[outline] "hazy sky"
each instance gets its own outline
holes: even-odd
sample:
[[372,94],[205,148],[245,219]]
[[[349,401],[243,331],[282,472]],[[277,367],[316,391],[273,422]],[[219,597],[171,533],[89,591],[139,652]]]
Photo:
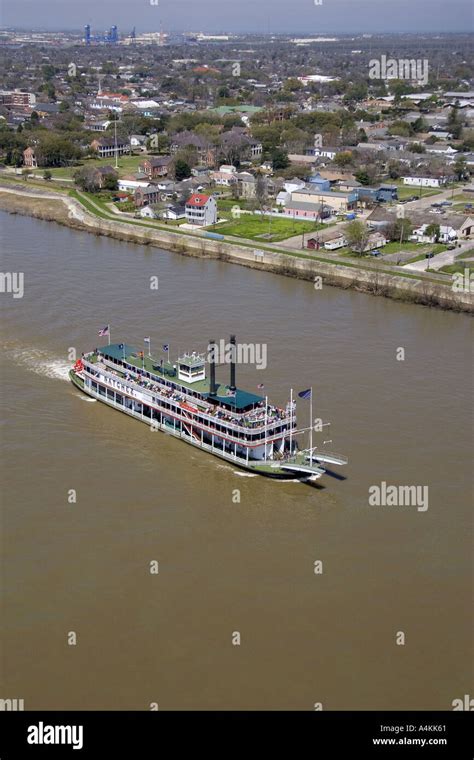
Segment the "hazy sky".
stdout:
[[310,34],[333,31],[343,33],[389,31],[424,32],[473,31],[472,0],[157,0],[60,0],[0,0],[2,10],[0,21],[2,26],[17,26],[23,28],[39,27],[49,29],[80,29],[86,22],[99,31],[115,24],[126,34],[136,25],[137,32],[159,30],[161,21],[164,30],[259,32],[304,32]]

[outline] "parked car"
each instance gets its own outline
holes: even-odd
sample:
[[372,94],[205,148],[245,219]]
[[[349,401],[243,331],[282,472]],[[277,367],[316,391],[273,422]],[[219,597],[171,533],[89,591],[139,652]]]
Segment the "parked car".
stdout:
[[453,250],[457,248],[456,243],[452,242],[453,243],[449,243],[447,247],[447,250]]

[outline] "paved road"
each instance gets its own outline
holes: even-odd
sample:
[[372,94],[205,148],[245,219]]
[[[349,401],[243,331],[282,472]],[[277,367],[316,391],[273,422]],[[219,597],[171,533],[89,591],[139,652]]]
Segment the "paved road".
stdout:
[[[409,202],[403,204],[405,209],[415,211],[421,211],[429,209],[433,203],[438,203],[445,200],[455,203],[457,202],[453,200],[453,188],[440,192],[435,195],[422,196],[419,200]],[[463,188],[454,188],[454,195],[459,194],[463,192]],[[420,195],[420,188],[413,188],[413,195]],[[448,213],[449,211],[449,207],[445,207]]]
[[405,265],[402,269],[406,270],[421,271],[426,271],[429,265],[429,270],[439,270],[441,267],[453,264],[460,253],[474,248],[474,240],[463,241],[463,242],[453,250],[449,251],[447,250],[440,253],[430,260],[424,259],[414,263]]

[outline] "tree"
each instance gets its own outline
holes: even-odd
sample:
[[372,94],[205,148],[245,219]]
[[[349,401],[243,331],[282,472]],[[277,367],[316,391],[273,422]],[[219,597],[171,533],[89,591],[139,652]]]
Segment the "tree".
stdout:
[[453,167],[457,180],[461,181],[469,178],[469,173],[466,160],[463,156],[459,156],[456,160]]
[[359,220],[354,220],[345,226],[344,234],[347,240],[349,246],[352,250],[360,255],[362,255],[366,248],[370,235],[370,231],[367,225],[363,222]]
[[260,173],[256,179],[256,190],[255,188],[256,197],[260,210],[263,210],[266,204],[268,196],[267,193],[267,184],[265,179]]
[[90,167],[84,167],[74,173],[74,181],[84,191],[92,193],[100,191],[100,178],[98,172],[94,169]]
[[192,173],[189,164],[183,159],[178,158],[175,162],[174,167],[175,178],[177,181],[181,181],[190,177]]
[[413,228],[412,221],[408,218],[398,218],[393,222],[385,227],[385,233],[388,239],[392,241],[403,242],[407,242],[412,232]]
[[118,176],[115,172],[114,174],[106,174],[103,180],[102,188],[106,190],[114,192],[118,190]]
[[449,132],[451,133],[454,139],[458,139],[461,137],[463,126],[459,116],[459,109],[457,106],[453,106],[449,114],[447,124]]
[[426,149],[424,145],[420,143],[413,143],[407,146],[407,151],[414,153],[420,154],[426,152]]
[[371,163],[367,163],[359,166],[358,170],[354,172],[354,176],[358,182],[365,186],[369,186],[375,183],[377,179],[377,175],[378,171],[377,165],[375,162]]
[[391,179],[398,179],[402,174],[403,170],[400,161],[392,159],[388,163],[388,174]]
[[280,148],[274,148],[271,154],[271,158],[273,163],[273,167],[274,171],[287,168],[290,164],[288,153],[284,149]]
[[351,164],[353,159],[352,152],[348,151],[343,151],[336,154],[335,159],[334,157],[334,162],[337,166],[342,168],[347,166]]
[[52,177],[52,175],[51,171],[47,170],[46,169],[43,173],[43,179],[46,181],[51,181]]
[[436,243],[438,243],[440,235],[440,225],[435,223],[430,223],[426,229],[425,234],[425,235],[429,237],[434,237]]
[[359,82],[361,83],[356,83],[349,86],[343,99],[345,103],[356,102],[364,100],[367,96],[368,92],[368,88],[366,82]]

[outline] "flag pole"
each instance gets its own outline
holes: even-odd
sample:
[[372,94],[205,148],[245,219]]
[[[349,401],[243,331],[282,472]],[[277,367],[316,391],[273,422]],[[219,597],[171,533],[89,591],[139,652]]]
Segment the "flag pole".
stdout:
[[292,455],[292,445],[293,435],[292,431],[293,423],[293,390],[291,387],[290,396],[290,455]]
[[313,397],[313,389],[311,386],[310,405],[310,466],[312,466],[313,450],[313,422],[312,418],[313,414],[312,415]]
[[267,459],[267,424],[268,426],[267,419],[267,412],[268,400],[268,396],[266,396],[265,399],[265,426],[264,441],[265,445],[264,452],[264,460],[266,463]]
[[111,343],[111,335],[110,324],[108,327],[108,345],[112,344]]

